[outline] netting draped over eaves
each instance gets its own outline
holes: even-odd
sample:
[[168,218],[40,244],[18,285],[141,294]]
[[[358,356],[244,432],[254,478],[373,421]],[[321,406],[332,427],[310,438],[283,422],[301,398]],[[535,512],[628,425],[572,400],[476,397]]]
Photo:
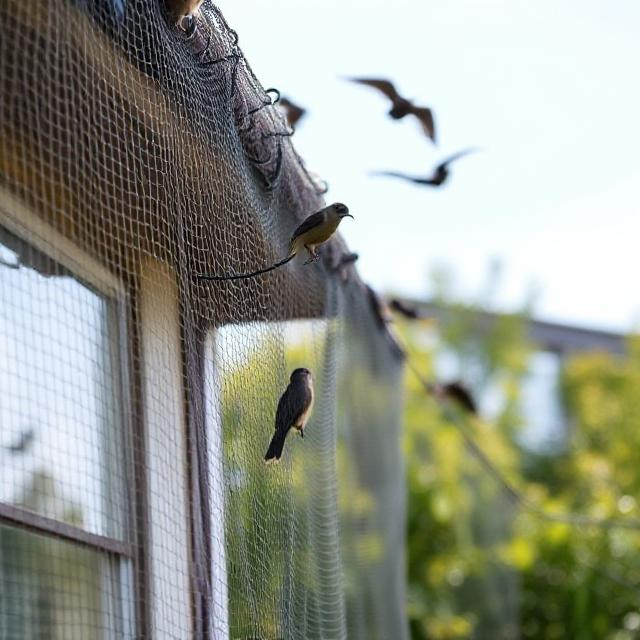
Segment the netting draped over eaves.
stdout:
[[[215,7],[205,2],[193,38],[166,23],[160,0],[9,0],[0,4],[0,638],[177,638],[404,638],[404,480],[399,445],[401,362],[387,333],[377,325],[357,274],[342,280],[330,267],[344,245],[338,238],[325,247],[321,263],[305,266],[298,260],[266,276],[237,282],[199,283],[192,274],[249,271],[281,258],[299,220],[322,205],[321,187],[312,180],[292,146],[290,131],[243,58],[236,35]],[[289,435],[281,464],[266,467],[263,457],[273,429],[275,407],[294,367],[309,367],[315,379],[316,403],[304,439]]]

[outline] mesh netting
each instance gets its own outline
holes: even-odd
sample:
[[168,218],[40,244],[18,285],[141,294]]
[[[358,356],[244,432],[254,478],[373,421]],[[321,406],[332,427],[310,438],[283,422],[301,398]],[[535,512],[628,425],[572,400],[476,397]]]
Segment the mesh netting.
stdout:
[[[309,176],[291,144],[288,129],[241,55],[236,36],[213,5],[204,5],[193,37],[166,23],[161,4],[153,0],[13,0],[0,4],[0,638],[55,638],[394,638],[404,638],[404,472],[399,446],[402,363],[389,335],[378,325],[356,273],[342,279],[330,268],[345,247],[338,237],[323,249],[322,262],[304,267],[298,260],[268,275],[238,282],[198,283],[192,274],[249,271],[280,259],[299,220],[322,205],[322,187]],[[273,430],[275,406],[293,368],[305,365],[315,375],[316,405],[303,439],[289,435],[281,464],[265,466],[263,457]]]

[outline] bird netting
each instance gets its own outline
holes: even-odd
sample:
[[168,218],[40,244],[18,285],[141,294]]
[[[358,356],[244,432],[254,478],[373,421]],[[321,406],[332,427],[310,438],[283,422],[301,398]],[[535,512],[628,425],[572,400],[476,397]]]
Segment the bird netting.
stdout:
[[[288,238],[302,218],[321,207],[323,187],[306,170],[290,141],[290,131],[242,56],[237,36],[214,6],[204,4],[192,35],[167,22],[161,0],[8,0],[0,6],[0,638],[181,638],[403,638],[407,634],[404,612],[404,472],[399,442],[402,360],[389,334],[378,322],[355,270],[332,268],[345,248],[338,237],[323,247],[321,262],[304,267],[299,259],[274,272],[239,282],[199,282],[196,273],[244,273],[286,256]],[[265,466],[264,453],[273,432],[275,408],[293,368],[307,366],[315,380],[315,405],[303,439],[288,435],[281,464]]]

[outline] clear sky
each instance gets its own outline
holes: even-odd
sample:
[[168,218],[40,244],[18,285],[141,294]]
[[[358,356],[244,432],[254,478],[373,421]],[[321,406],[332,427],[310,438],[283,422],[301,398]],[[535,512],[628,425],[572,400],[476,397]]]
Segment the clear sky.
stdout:
[[[360,253],[359,268],[363,278],[381,290],[426,297],[429,291],[429,272],[437,263],[453,266],[463,295],[477,293],[492,258],[500,258],[504,268],[501,303],[506,309],[522,300],[533,286],[538,293],[535,309],[538,316],[597,327],[628,330],[640,324],[640,287],[637,283],[640,237],[640,8],[638,0],[424,0],[384,2],[371,0],[279,0],[220,0],[219,5],[240,37],[240,45],[263,85],[274,86],[310,111],[293,138],[310,169],[325,177],[332,186],[327,199],[347,202],[356,218],[341,227],[352,249]],[[340,78],[361,75],[391,78],[402,93],[434,109],[440,144],[435,149],[411,120],[395,122],[386,117],[387,102],[373,90],[346,82]],[[484,150],[455,164],[449,184],[439,191],[367,175],[369,171],[390,168],[425,175],[437,159],[469,145]]]

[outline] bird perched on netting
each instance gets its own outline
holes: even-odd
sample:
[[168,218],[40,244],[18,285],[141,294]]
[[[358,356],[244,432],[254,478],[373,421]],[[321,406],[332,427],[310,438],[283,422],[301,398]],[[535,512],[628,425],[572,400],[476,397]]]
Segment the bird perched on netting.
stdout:
[[389,323],[393,321],[393,319],[389,307],[384,299],[380,297],[377,293],[369,284],[366,285],[366,290],[370,306],[377,323],[380,328],[384,328]]
[[195,31],[195,16],[205,0],[165,0],[165,6],[168,17],[171,23],[184,30],[190,32]]
[[456,160],[460,158],[476,151],[476,149],[466,149],[450,156],[436,166],[431,175],[424,178],[411,176],[398,172],[387,171],[375,172],[371,175],[395,177],[410,181],[417,184],[438,187],[446,182],[450,174],[449,165]]
[[340,278],[344,281],[347,279],[348,269],[353,264],[359,259],[359,254],[352,252],[342,252],[332,266],[333,271],[339,274]]
[[392,119],[401,119],[409,115],[414,115],[419,121],[426,136],[436,143],[436,135],[434,119],[432,109],[425,107],[417,107],[410,101],[401,96],[390,81],[382,79],[356,78],[348,78],[353,82],[363,84],[377,89],[392,101],[392,107],[388,114]]
[[313,379],[310,371],[305,368],[297,368],[291,374],[289,384],[280,399],[277,408],[275,420],[275,431],[265,456],[265,462],[278,461],[281,457],[285,441],[290,429],[295,428],[302,437],[304,436],[304,428],[309,418],[312,409],[314,397]]
[[277,103],[279,108],[283,111],[288,124],[293,129],[295,125],[306,113],[306,110],[285,97],[282,95]]
[[287,257],[270,266],[251,272],[243,274],[222,275],[200,274],[195,277],[204,280],[229,280],[249,278],[271,271],[284,265],[293,259],[296,255],[304,250],[309,254],[309,258],[304,264],[318,261],[319,255],[316,248],[330,239],[337,229],[343,218],[352,217],[347,206],[341,203],[334,203],[308,216],[293,232],[289,245],[289,251]]
[[465,385],[459,381],[432,384],[429,388],[432,394],[439,400],[451,400],[472,415],[478,415],[477,405],[471,393]]
[[406,318],[412,320],[419,320],[424,318],[424,316],[416,306],[409,305],[401,300],[395,298],[390,300],[389,305],[392,310],[400,314]]

